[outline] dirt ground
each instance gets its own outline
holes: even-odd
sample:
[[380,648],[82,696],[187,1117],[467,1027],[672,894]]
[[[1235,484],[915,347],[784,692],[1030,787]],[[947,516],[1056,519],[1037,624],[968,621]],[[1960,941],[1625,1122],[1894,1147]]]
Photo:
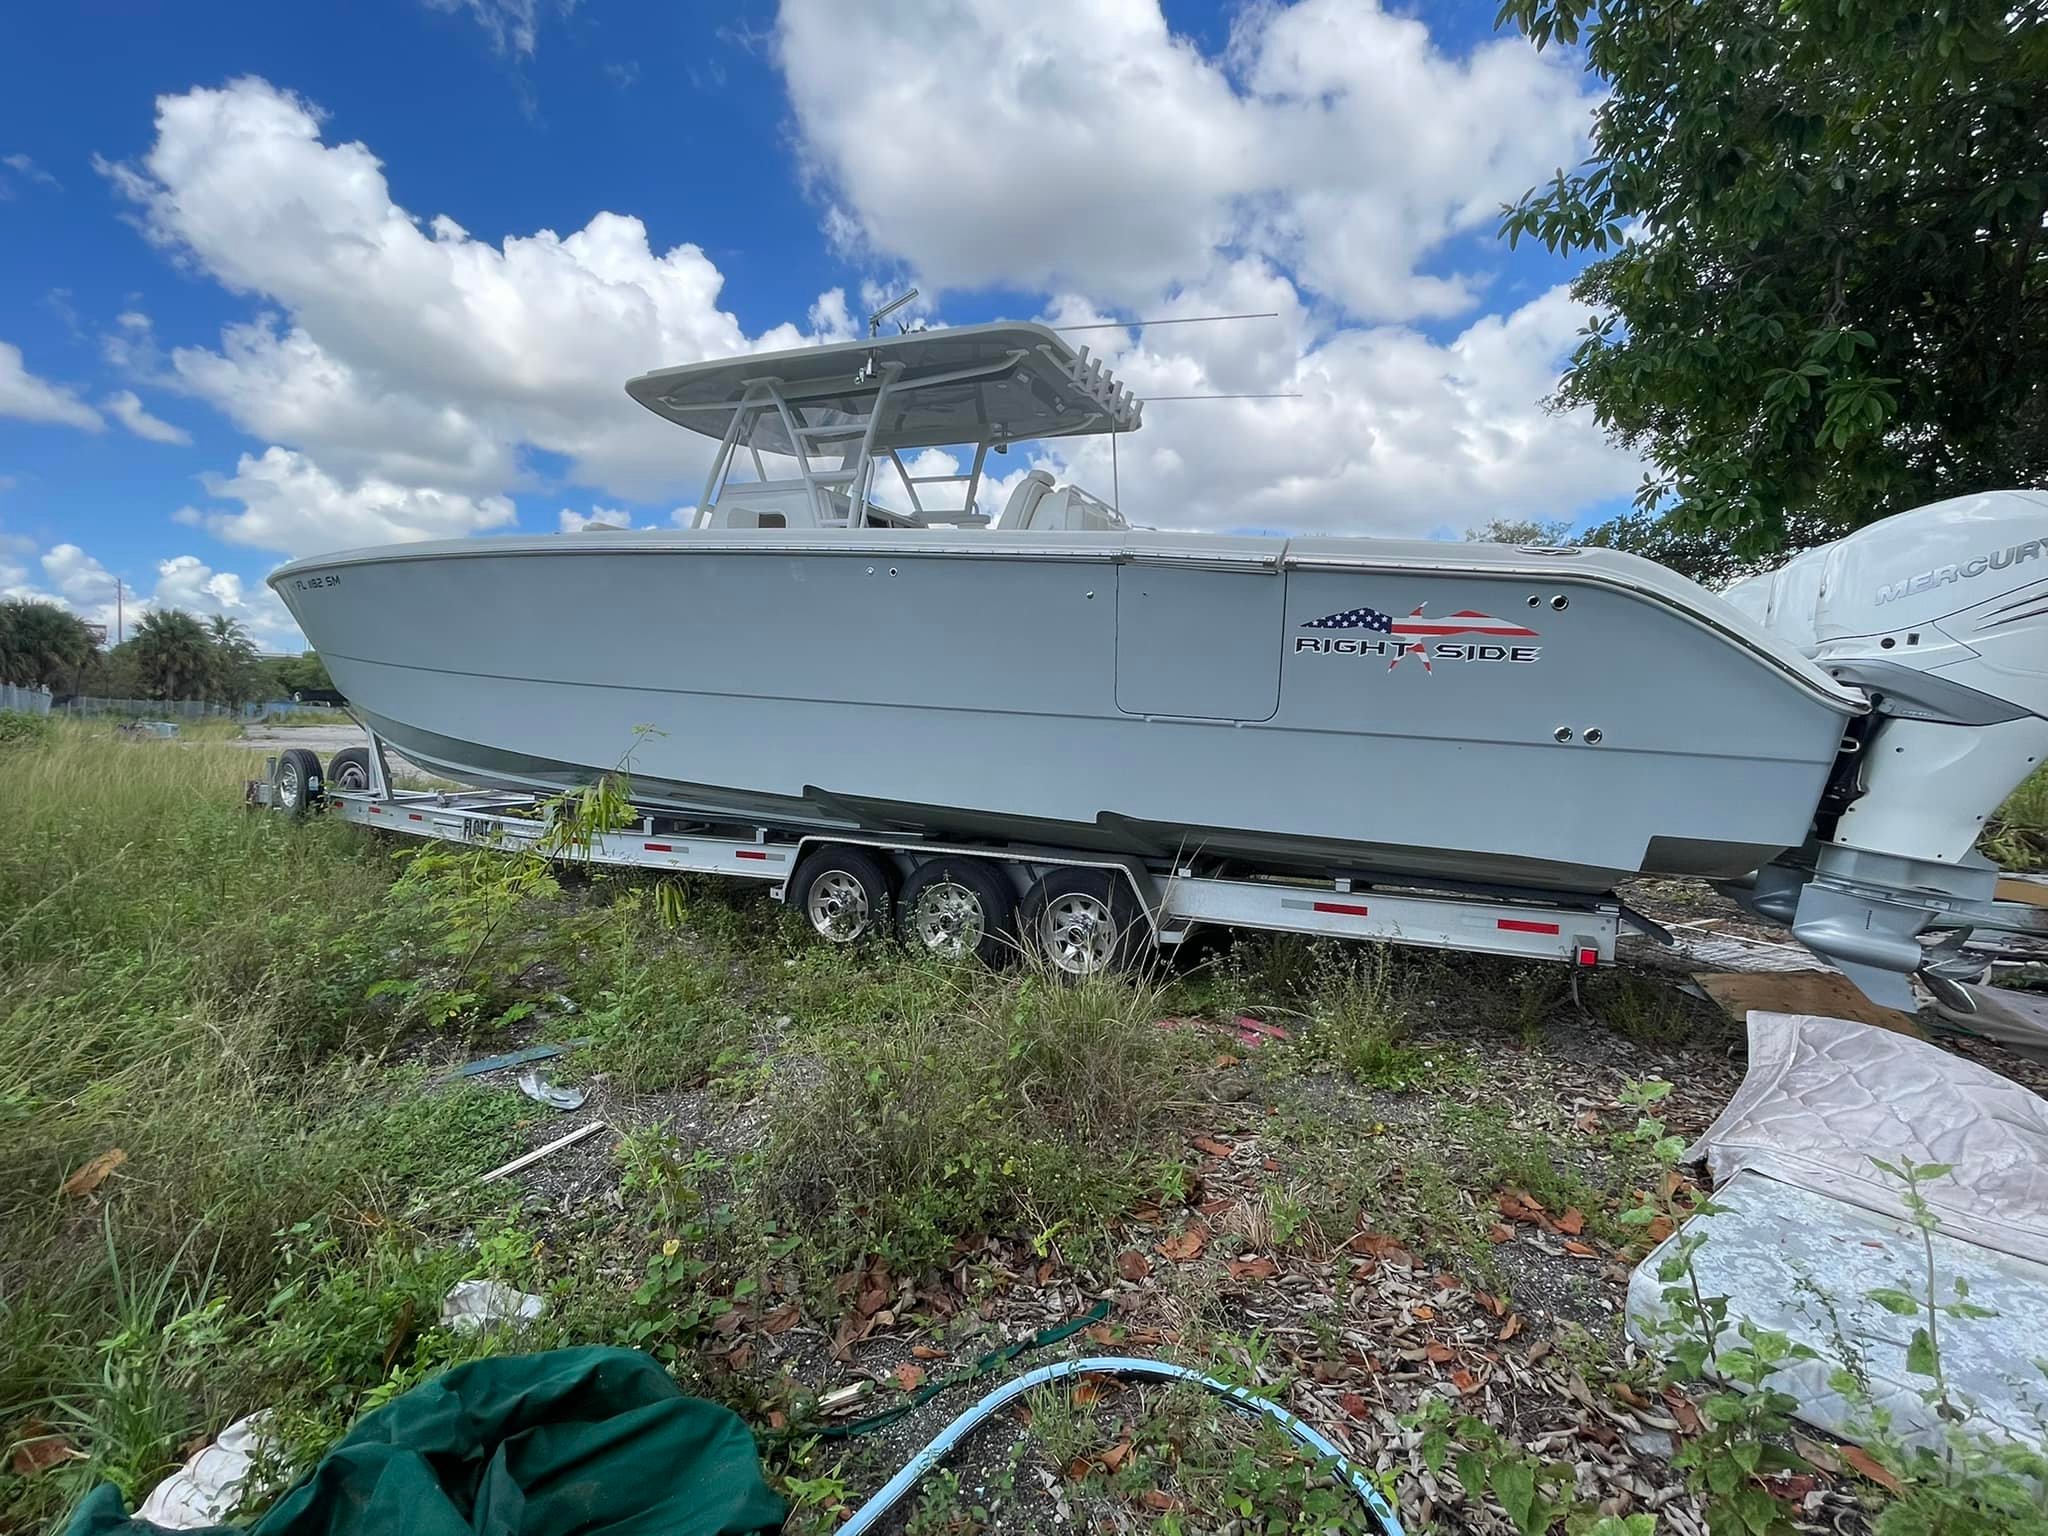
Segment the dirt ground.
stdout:
[[[1065,1354],[1240,1355],[1253,1377],[1284,1382],[1279,1401],[1398,1491],[1409,1529],[1512,1530],[1425,1465],[1412,1414],[1441,1395],[1536,1456],[1569,1464],[1576,1493],[1608,1513],[1652,1512],[1682,1536],[1704,1527],[1672,1457],[1700,1419],[1623,1330],[1626,1283],[1644,1247],[1613,1226],[1617,1139],[1636,1118],[1621,1096],[1629,1084],[1660,1078],[1674,1086],[1661,1108],[1672,1133],[1692,1140],[1714,1119],[1744,1077],[1744,1036],[1733,1018],[1679,990],[1684,969],[1650,939],[1630,939],[1622,971],[1671,1011],[1632,1038],[1567,993],[1533,1019],[1469,994],[1446,998],[1415,1043],[1442,1049],[1442,1076],[1401,1092],[1368,1091],[1336,1075],[1275,1077],[1262,1069],[1258,1039],[1217,1027],[1214,1067],[1192,1091],[1200,1108],[1185,1117],[1189,1183],[1184,1198],[1133,1207],[1111,1263],[1071,1264],[1059,1246],[995,1242],[959,1254],[951,1272],[915,1282],[880,1271],[844,1276],[878,1305],[829,1329],[773,1295],[732,1316],[722,1361],[761,1402],[809,1401],[860,1387],[847,1418],[903,1400],[905,1382],[938,1381],[989,1350],[1077,1318],[1106,1301],[1108,1318],[1012,1371]],[[955,1520],[907,1501],[882,1529],[993,1532],[1137,1528],[1105,1482],[1048,1464],[1028,1406],[987,1422],[948,1459],[944,1498],[976,1514]],[[590,1103],[557,1122],[565,1129],[599,1116],[616,1131],[651,1124],[722,1155],[750,1144],[750,1115],[704,1092],[621,1099],[597,1081]],[[851,1490],[865,1497],[1001,1374],[944,1394],[871,1436],[829,1445]],[[612,1135],[597,1135],[522,1175],[534,1203],[568,1224],[613,1196]],[[1638,910],[1664,922],[1781,944],[1784,939],[1698,887],[1647,884],[1625,893]],[[1854,1478],[1802,1475],[1786,1484],[1806,1530],[1862,1530],[1873,1506]],[[1307,1185],[1363,1181],[1354,1228],[1301,1230]],[[1107,1455],[1142,1422],[1158,1389],[1121,1387],[1093,1399]],[[1937,1034],[1936,1041],[2044,1093],[2048,1069],[1989,1043]],[[1552,1197],[1503,1173],[1519,1157],[1567,1193]]]

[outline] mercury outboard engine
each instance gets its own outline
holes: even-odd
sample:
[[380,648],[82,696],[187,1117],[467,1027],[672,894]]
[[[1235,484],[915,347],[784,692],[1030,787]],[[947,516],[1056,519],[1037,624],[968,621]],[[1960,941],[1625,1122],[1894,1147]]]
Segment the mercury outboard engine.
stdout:
[[1759,914],[1790,924],[1799,941],[1836,963],[1875,1001],[1911,1010],[1915,1004],[1905,977],[1928,963],[1919,937],[1931,929],[2038,928],[2037,914],[1994,902],[1998,869],[1973,850],[1987,818],[2048,754],[2048,493],[2001,491],[1958,498],[1885,519],[1728,591],[1727,600],[1871,700],[1873,714],[1845,739],[1843,756],[1807,847],[1759,871],[1753,886],[1732,892]]

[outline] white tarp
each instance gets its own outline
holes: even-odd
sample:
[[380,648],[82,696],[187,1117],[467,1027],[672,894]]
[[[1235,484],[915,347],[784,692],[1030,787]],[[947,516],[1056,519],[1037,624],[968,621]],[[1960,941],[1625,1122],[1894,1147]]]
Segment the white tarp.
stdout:
[[155,1486],[135,1512],[133,1519],[169,1529],[187,1529],[220,1525],[237,1509],[256,1459],[264,1448],[267,1410],[230,1423],[215,1442],[195,1453],[178,1471]]
[[444,1298],[441,1311],[442,1324],[459,1333],[471,1333],[496,1324],[505,1323],[521,1326],[544,1315],[547,1303],[542,1297],[522,1292],[507,1284],[493,1280],[472,1279],[457,1283]]
[[[1730,1325],[1742,1318],[1813,1348],[1819,1360],[1790,1362],[1772,1376],[1771,1385],[1796,1399],[1799,1419],[1845,1439],[1863,1439],[1865,1410],[1830,1383],[1837,1367],[1857,1363],[1872,1405],[1892,1414],[1892,1435],[1939,1451],[1944,1442],[1942,1423],[1922,1395],[1933,1383],[1905,1369],[1906,1345],[1922,1319],[1894,1315],[1867,1299],[1872,1291],[1888,1287],[1925,1295],[1925,1252],[1919,1230],[1906,1222],[1744,1171],[1713,1194],[1721,1213],[1693,1218],[1685,1230],[1708,1235],[1693,1261],[1705,1296],[1727,1296]],[[2048,1377],[2034,1360],[2048,1350],[2048,1267],[1936,1233],[1933,1239],[1938,1299],[1951,1300],[1956,1279],[1967,1282],[1970,1301],[1997,1313],[1991,1318],[1943,1319],[1940,1328],[1942,1362],[1952,1392],[1968,1405],[1967,1429],[2041,1448],[2048,1429]],[[1674,1238],[1665,1240],[1632,1274],[1626,1304],[1631,1333],[1655,1350],[1654,1324],[1667,1315],[1657,1271]]]
[[1745,1169],[1870,1210],[1902,1218],[1907,1214],[1897,1183],[1874,1167],[1871,1158],[1953,1164],[1953,1174],[1922,1187],[1946,1235],[2048,1265],[2048,1101],[1989,1070],[1917,1039],[1839,1019],[1752,1011],[1748,1016],[1750,1070],[1738,1093],[1687,1156],[1706,1159],[1718,1187]]
[[1978,1004],[1975,1012],[1962,1014],[1937,1003],[1938,1012],[1958,1026],[2036,1060],[2048,1060],[2048,995],[1966,983],[1962,987]]

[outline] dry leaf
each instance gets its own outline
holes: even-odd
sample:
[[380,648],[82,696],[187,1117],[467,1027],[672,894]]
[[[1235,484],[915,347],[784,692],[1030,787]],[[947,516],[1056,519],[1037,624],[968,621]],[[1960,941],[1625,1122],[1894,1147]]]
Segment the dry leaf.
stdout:
[[1451,1372],[1451,1381],[1458,1392],[1462,1395],[1468,1395],[1478,1389],[1479,1379],[1467,1369],[1460,1368]]
[[1165,1258],[1178,1262],[1189,1261],[1199,1256],[1204,1250],[1210,1235],[1208,1228],[1200,1223],[1193,1223],[1181,1233],[1166,1239],[1160,1246],[1159,1250]]
[[62,1186],[62,1193],[67,1196],[82,1197],[95,1192],[117,1168],[128,1160],[125,1151],[117,1147],[101,1153],[72,1173]]
[[1501,1223],[1496,1223],[1491,1226],[1488,1236],[1490,1242],[1497,1245],[1507,1243],[1513,1240],[1514,1235],[1511,1228]]
[[1273,1278],[1278,1272],[1278,1265],[1271,1258],[1262,1257],[1248,1260],[1230,1260],[1227,1267],[1233,1279],[1257,1279],[1261,1280]]
[[1512,1339],[1522,1331],[1524,1321],[1518,1312],[1509,1316],[1497,1333],[1497,1341],[1504,1342]]
[[1113,1474],[1121,1469],[1131,1458],[1133,1451],[1132,1440],[1125,1439],[1099,1453],[1097,1459],[1106,1472]]
[[1439,1342],[1431,1341],[1423,1347],[1425,1356],[1431,1363],[1442,1364],[1447,1363],[1455,1358],[1455,1351],[1449,1346]]
[[1116,1268],[1120,1276],[1127,1281],[1139,1282],[1148,1278],[1153,1270],[1150,1261],[1143,1253],[1136,1250],[1126,1250],[1116,1259]]
[[1141,1502],[1150,1510],[1160,1513],[1178,1512],[1186,1508],[1182,1500],[1159,1489],[1146,1489],[1141,1496]]
[[1082,1407],[1092,1406],[1102,1398],[1102,1392],[1099,1382],[1093,1378],[1085,1378],[1076,1383],[1072,1392],[1072,1401],[1074,1405]]
[[14,1447],[10,1462],[14,1474],[25,1478],[39,1476],[54,1467],[69,1461],[86,1459],[86,1455],[61,1434],[48,1433],[24,1437]]
[[1235,1149],[1232,1144],[1204,1134],[1196,1134],[1189,1138],[1190,1144],[1198,1150],[1209,1156],[1220,1158],[1229,1158]]
[[1556,1230],[1569,1236],[1578,1236],[1584,1229],[1584,1215],[1577,1207],[1570,1207],[1562,1215],[1557,1218],[1554,1224]]
[[1666,1389],[1663,1398],[1673,1417],[1678,1423],[1682,1432],[1689,1435],[1699,1433],[1702,1427],[1701,1418],[1691,1402],[1680,1392],[1675,1389]]
[[928,1361],[944,1358],[945,1351],[934,1347],[920,1344],[912,1346],[911,1353],[915,1358]]
[[1574,1256],[1584,1258],[1597,1258],[1597,1250],[1588,1244],[1574,1239],[1567,1239],[1563,1245],[1566,1252]]
[[1084,1330],[1084,1336],[1099,1347],[1109,1347],[1116,1341],[1113,1329],[1108,1324],[1095,1324]]
[[1842,1460],[1870,1481],[1894,1494],[1901,1492],[1901,1484],[1897,1478],[1860,1447],[1846,1444],[1838,1448],[1837,1453]]
[[1434,1308],[1425,1304],[1415,1304],[1410,1309],[1411,1316],[1418,1320],[1427,1322],[1435,1319],[1436,1313]]
[[921,1367],[905,1362],[898,1365],[892,1373],[891,1378],[900,1389],[907,1392],[916,1390],[923,1382],[925,1373]]
[[758,1326],[762,1332],[772,1335],[779,1335],[794,1327],[800,1320],[800,1309],[796,1303],[790,1302],[776,1308],[764,1315]]
[[1371,1414],[1370,1403],[1358,1392],[1344,1392],[1338,1398],[1338,1405],[1343,1412],[1349,1416],[1361,1420],[1368,1419]]

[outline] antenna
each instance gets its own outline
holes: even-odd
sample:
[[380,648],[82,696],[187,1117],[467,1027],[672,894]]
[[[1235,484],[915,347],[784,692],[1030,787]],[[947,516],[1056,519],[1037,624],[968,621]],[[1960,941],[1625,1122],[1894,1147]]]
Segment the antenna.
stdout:
[[1303,399],[1302,392],[1274,392],[1270,393],[1237,393],[1191,394],[1168,396],[1145,397],[1144,403],[1149,404],[1162,402],[1223,400]]
[[1051,327],[1054,331],[1065,332],[1110,329],[1137,329],[1150,326],[1279,318],[1279,312],[1257,312],[1240,314],[1222,314],[1164,318],[1123,322],[1099,322]]
[[868,322],[869,333],[871,338],[878,336],[880,322],[897,310],[918,297],[920,291],[915,287],[894,299],[870,315]]

